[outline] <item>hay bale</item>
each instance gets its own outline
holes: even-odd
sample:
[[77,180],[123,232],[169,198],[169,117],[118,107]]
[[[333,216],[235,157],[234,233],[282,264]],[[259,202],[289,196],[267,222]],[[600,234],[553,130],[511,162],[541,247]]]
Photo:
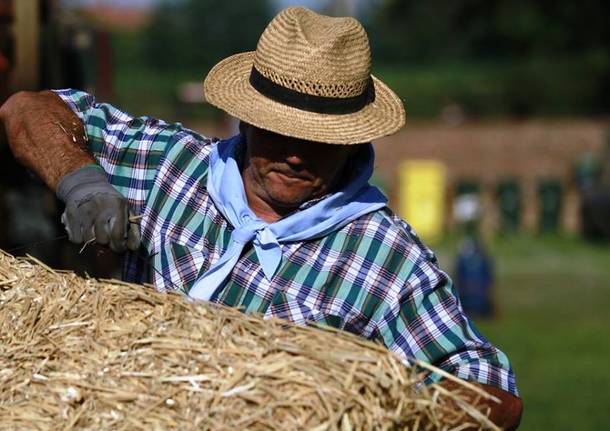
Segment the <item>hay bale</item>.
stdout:
[[193,304],[176,294],[159,294],[152,289],[116,281],[102,281],[81,278],[70,272],[57,272],[32,259],[16,259],[0,250],[0,429],[298,429],[451,429],[465,423],[485,429],[496,429],[487,418],[464,400],[468,392],[478,389],[465,383],[451,393],[436,384],[414,389],[426,372],[407,366],[383,347],[339,331],[298,327],[279,321],[267,321],[230,309],[209,304]]

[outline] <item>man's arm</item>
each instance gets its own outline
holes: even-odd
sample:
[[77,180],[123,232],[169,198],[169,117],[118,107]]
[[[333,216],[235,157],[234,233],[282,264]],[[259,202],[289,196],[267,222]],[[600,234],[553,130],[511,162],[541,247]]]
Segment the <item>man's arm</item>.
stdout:
[[[510,393],[490,385],[480,384],[476,384],[489,394],[499,399],[500,403],[490,400],[484,400],[478,401],[477,407],[484,412],[489,408],[489,419],[503,430],[516,430],[520,423],[523,409],[522,399]],[[445,389],[452,390],[458,388],[459,384],[445,379],[441,384]],[[472,403],[476,402],[476,395],[472,394],[471,398],[467,400]]]
[[488,403],[491,409],[489,418],[495,423],[505,430],[516,430],[520,423],[523,409],[523,404],[521,398],[493,386],[487,385],[481,385],[485,391],[498,398],[501,402],[500,404],[494,403]]
[[121,252],[128,248],[135,251],[138,247],[140,240],[139,227],[129,221],[130,212],[128,201],[108,182],[104,173],[99,167],[91,166],[96,163],[94,158],[86,149],[86,135],[82,120],[57,96],[53,92],[46,91],[41,93],[20,92],[10,97],[0,109],[0,119],[3,123],[9,145],[17,160],[38,175],[58,196],[67,205],[61,219],[72,242],[79,243],[94,241],[100,244],[109,245],[112,250]]
[[[519,424],[523,404],[518,396],[514,374],[506,355],[482,337],[464,313],[449,277],[439,269],[436,262],[423,253],[421,247],[414,247],[409,254],[412,263],[406,283],[398,292],[398,297],[390,303],[377,323],[379,337],[389,349],[409,359],[413,358],[433,365],[445,373],[432,372],[426,381],[431,383],[440,380],[447,373],[481,387],[490,394],[501,400],[500,404],[487,400],[481,406],[490,408],[490,419],[502,428],[513,429]],[[444,387],[450,388],[453,383],[445,379],[441,382]],[[478,401],[473,397],[471,401]]]
[[60,98],[50,91],[44,91],[39,93],[27,92],[19,92],[10,97],[0,108],[0,119],[4,125],[8,142],[11,149],[17,160],[38,175],[51,189],[55,191],[60,180],[67,174],[87,164],[96,163],[93,157],[85,148],[85,134],[82,122],[66,105]]

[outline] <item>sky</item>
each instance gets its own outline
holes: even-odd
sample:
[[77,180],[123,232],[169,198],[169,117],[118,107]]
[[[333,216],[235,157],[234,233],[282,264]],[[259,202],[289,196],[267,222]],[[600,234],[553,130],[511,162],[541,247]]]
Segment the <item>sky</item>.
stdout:
[[307,7],[312,9],[320,6],[325,2],[321,0],[273,0],[283,8],[290,6],[294,6],[298,5]]
[[[153,6],[164,1],[166,2],[179,1],[181,0],[60,0],[61,3],[67,6],[79,6],[108,5],[128,7],[144,7]],[[271,0],[277,5],[277,9],[279,10],[289,6],[304,6],[314,10],[318,10],[334,0]],[[355,2],[359,16],[366,15],[369,9],[381,0],[350,0]]]
[[[125,6],[140,7],[152,5],[159,3],[162,0],[63,0],[62,2],[66,4],[73,5],[77,4],[80,5],[114,5]],[[293,5],[300,5],[312,8],[315,8],[324,2],[324,0],[274,0],[281,8]]]
[[159,0],[61,0],[62,3],[70,6],[75,5],[82,5],[86,6],[97,5],[114,5],[136,7],[143,7],[159,3]]

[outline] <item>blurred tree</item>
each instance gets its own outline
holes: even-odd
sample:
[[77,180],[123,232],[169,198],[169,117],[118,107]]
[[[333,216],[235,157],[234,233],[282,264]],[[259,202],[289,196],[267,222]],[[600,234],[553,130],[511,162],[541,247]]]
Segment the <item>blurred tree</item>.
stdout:
[[273,10],[269,0],[252,1],[248,0],[234,0],[221,2],[210,0],[182,0],[170,2],[162,2],[157,9],[151,23],[146,31],[144,47],[147,58],[151,66],[161,69],[200,69],[205,72],[220,60],[232,54],[255,49],[258,38],[271,18]]
[[502,59],[525,58],[536,56],[563,57],[567,55],[580,55],[586,52],[606,52],[610,46],[610,27],[607,20],[610,15],[610,3],[602,0],[593,0],[582,2],[570,0],[465,0],[454,2],[443,0],[429,0],[425,2],[413,0],[380,0],[380,7],[369,17],[368,26],[372,35],[371,40],[377,59],[386,62],[430,62],[455,58],[477,59],[481,58]]
[[[376,0],[377,8],[372,9],[365,23],[368,29],[376,67],[386,66],[386,70],[425,70],[423,83],[429,82],[429,88],[442,88],[444,82],[443,97],[461,105],[470,116],[501,112],[521,118],[537,114],[597,114],[610,112],[610,26],[607,21],[610,14],[610,2],[599,0],[579,1],[569,0],[463,0],[452,2],[445,0]],[[401,97],[417,99],[418,94],[434,95],[434,91],[425,93],[397,80],[402,90]],[[468,78],[470,73],[479,77],[478,81]]]

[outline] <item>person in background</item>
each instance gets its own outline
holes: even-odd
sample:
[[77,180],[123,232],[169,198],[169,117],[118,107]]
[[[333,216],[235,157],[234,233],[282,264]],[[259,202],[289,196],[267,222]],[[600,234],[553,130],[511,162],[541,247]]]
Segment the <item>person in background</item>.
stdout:
[[610,242],[610,131],[606,134],[606,145],[601,158],[597,158],[592,154],[585,154],[578,162],[576,172],[576,179],[581,199],[581,231],[585,239],[597,242]]
[[460,242],[455,265],[455,282],[464,311],[470,317],[481,317],[488,318],[494,315],[493,293],[494,273],[492,259],[487,252],[479,236],[479,229],[481,209],[480,199],[478,193],[463,193],[456,198],[454,209],[454,219],[463,233],[463,237]]

